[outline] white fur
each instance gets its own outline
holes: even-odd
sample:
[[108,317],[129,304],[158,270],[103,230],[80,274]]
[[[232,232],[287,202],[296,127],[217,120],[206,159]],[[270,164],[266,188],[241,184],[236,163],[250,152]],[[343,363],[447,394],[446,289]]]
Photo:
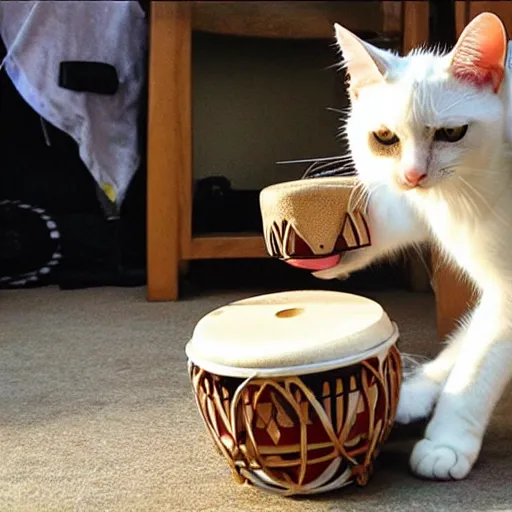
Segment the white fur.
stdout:
[[[368,61],[361,61],[372,79],[352,97],[352,108],[346,124],[346,131],[353,160],[369,195],[368,212],[372,241],[372,247],[347,254],[337,268],[315,273],[318,278],[328,279],[353,272],[412,243],[432,242],[440,248],[444,257],[460,268],[462,278],[469,279],[481,294],[478,305],[435,360],[426,364],[413,376],[403,383],[396,420],[406,423],[432,415],[423,439],[415,446],[410,459],[411,470],[419,476],[434,479],[460,479],[467,476],[479,455],[483,437],[494,407],[512,374],[512,154],[505,127],[506,102],[503,96],[456,80],[449,73],[449,56],[419,51],[402,58],[364,44],[366,51],[378,61],[379,73],[385,67],[385,80],[380,81]],[[396,133],[400,137],[401,153],[395,157],[376,155],[369,150],[367,135],[383,126]],[[466,136],[457,143],[432,142],[426,127],[440,128],[470,124]],[[428,176],[419,188],[404,188],[403,171],[411,166],[424,169]],[[347,47],[348,63],[362,58],[356,43],[338,26],[338,41]]]

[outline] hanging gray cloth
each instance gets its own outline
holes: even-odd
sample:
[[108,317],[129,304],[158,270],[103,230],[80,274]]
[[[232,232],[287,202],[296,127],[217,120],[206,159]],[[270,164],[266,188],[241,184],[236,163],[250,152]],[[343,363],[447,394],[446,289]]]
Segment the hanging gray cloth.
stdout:
[[[2,64],[17,90],[27,103],[43,118],[72,137],[78,144],[80,157],[100,187],[117,208],[121,205],[130,182],[140,163],[137,123],[140,98],[144,77],[147,28],[146,16],[137,1],[2,1],[0,3],[0,34],[8,51]],[[114,65],[119,81],[118,91],[111,95],[75,91],[59,86],[59,70],[61,61],[94,61]]]

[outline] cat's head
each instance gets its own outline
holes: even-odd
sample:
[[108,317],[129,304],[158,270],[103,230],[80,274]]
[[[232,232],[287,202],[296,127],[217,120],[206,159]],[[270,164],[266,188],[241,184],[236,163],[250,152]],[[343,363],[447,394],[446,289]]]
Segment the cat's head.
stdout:
[[489,162],[502,145],[505,137],[504,104],[500,94],[503,84],[507,42],[506,30],[499,18],[489,13],[484,13],[474,19],[466,28],[451,52],[444,54],[417,49],[403,58],[364,42],[343,27],[336,25],[336,37],[349,78],[348,90],[351,101],[351,107],[346,126],[346,133],[353,159],[362,181],[369,185],[385,183],[398,190],[415,194],[426,194],[456,185],[457,181],[470,180],[489,166]]

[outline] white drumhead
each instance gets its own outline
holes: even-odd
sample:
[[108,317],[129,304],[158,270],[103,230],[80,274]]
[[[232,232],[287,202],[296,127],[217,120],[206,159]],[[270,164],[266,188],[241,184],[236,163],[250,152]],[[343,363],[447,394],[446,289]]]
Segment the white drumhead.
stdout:
[[198,322],[186,349],[189,360],[206,370],[224,375],[246,377],[252,374],[280,374],[280,370],[289,375],[291,368],[300,367],[308,374],[307,368],[317,371],[331,367],[334,361],[340,366],[343,361],[352,362],[367,358],[369,353],[381,350],[383,346],[394,343],[398,336],[396,327],[380,305],[373,300],[352,294],[328,291],[312,291],[307,290],[275,293],[253,297],[232,303],[211,312]]

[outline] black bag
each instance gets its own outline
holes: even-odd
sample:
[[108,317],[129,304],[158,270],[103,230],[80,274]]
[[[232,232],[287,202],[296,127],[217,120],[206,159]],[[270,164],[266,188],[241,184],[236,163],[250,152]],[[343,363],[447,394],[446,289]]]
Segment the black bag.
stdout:
[[245,232],[262,233],[263,229],[259,201],[259,191],[233,189],[230,180],[223,176],[212,176],[197,181],[194,188],[193,205],[193,217],[192,224],[193,232],[197,234],[205,233],[228,233]]

